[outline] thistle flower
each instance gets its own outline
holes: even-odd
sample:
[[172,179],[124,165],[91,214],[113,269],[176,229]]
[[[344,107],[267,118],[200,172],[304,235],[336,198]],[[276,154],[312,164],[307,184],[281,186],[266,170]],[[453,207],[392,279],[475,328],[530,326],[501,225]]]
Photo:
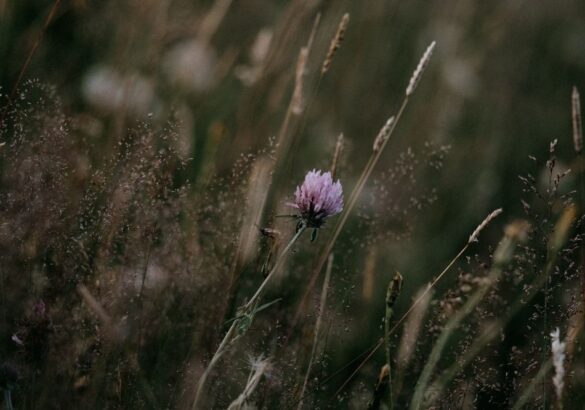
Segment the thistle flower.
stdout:
[[341,183],[338,181],[334,183],[330,172],[325,172],[313,170],[306,174],[303,184],[297,187],[295,194],[295,202],[289,205],[299,210],[299,224],[304,224],[306,227],[316,229],[320,228],[328,217],[338,214],[343,210],[343,196]]

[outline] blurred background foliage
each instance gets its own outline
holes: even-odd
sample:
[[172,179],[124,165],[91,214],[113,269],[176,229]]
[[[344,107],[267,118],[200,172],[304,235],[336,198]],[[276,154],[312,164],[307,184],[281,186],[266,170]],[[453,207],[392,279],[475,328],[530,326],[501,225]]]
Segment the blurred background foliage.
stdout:
[[[574,154],[571,123],[571,87],[585,88],[585,2],[480,1],[294,1],[80,0],[58,1],[0,0],[0,89],[4,123],[28,102],[49,117],[61,118],[68,131],[60,137],[61,157],[70,173],[54,186],[69,204],[63,208],[55,197],[55,209],[82,209],[97,169],[109,183],[108,171],[124,167],[141,173],[139,156],[163,167],[153,180],[167,182],[168,191],[145,188],[141,198],[155,198],[165,205],[152,204],[155,213],[146,215],[135,243],[155,243],[161,260],[181,247],[176,265],[193,264],[182,280],[174,279],[178,297],[150,307],[155,313],[163,304],[167,322],[147,343],[140,338],[134,351],[145,375],[135,383],[144,386],[131,398],[98,402],[97,407],[147,407],[157,400],[179,408],[189,401],[189,381],[196,381],[201,364],[214,349],[223,317],[237,304],[228,297],[243,301],[258,281],[258,262],[234,261],[244,219],[248,177],[261,158],[280,159],[261,224],[278,228],[287,238],[295,223],[272,219],[282,211],[308,169],[329,167],[338,133],[346,139],[338,174],[348,196],[371,152],[373,139],[389,116],[399,108],[411,74],[427,45],[434,40],[438,43],[432,60],[336,247],[327,367],[322,373],[340,368],[379,339],[386,285],[396,270],[404,275],[404,288],[395,310],[405,312],[415,292],[445,267],[485,216],[498,206],[506,210],[500,220],[482,233],[481,246],[474,247],[459,272],[471,270],[472,260],[487,262],[507,222],[525,216],[521,199],[529,200],[518,175],[531,174],[540,188],[546,185],[550,141],[558,139],[555,153],[558,170],[574,170],[561,184],[561,193],[575,189],[584,164]],[[322,230],[316,244],[303,243],[288,265],[286,274],[270,293],[284,298],[243,343],[248,350],[267,353],[279,339],[265,329],[288,325],[318,254],[331,232],[334,221]],[[67,290],[47,292],[44,284],[34,296],[28,288],[3,297],[2,360],[15,358],[12,336],[16,324],[40,299],[50,309],[83,309],[74,285],[91,282],[103,302],[123,317],[124,309],[100,294],[97,273],[66,274]],[[4,274],[40,272],[51,283],[52,264],[67,266],[65,251],[57,261],[46,240],[36,239],[36,250],[17,256],[8,247],[30,243],[29,233],[3,244]],[[307,43],[318,12],[321,18],[306,68],[303,113],[293,117],[287,131],[290,147],[280,158],[275,148],[293,90],[298,50]],[[342,14],[350,13],[350,24],[328,74],[319,76],[321,65]],[[354,404],[335,400],[336,405],[359,408],[359,394],[368,394],[380,366],[373,362],[357,379],[366,393],[354,387]],[[245,367],[237,357],[238,373],[216,399],[217,408],[226,407],[240,389]],[[135,259],[108,260],[106,271],[139,266],[151,247],[139,245]],[[8,193],[18,184],[7,177],[12,165],[25,172],[21,158],[13,164],[3,155],[3,190]],[[348,370],[316,394],[326,408],[337,386],[352,372]],[[51,383],[44,389],[35,384],[28,392],[43,392],[41,408],[59,408],[59,402],[50,398]],[[189,225],[188,233],[172,235],[157,230],[163,208],[177,233]],[[236,295],[226,295],[228,274],[237,270],[243,279]],[[2,139],[10,145],[17,134],[17,126],[4,126]],[[27,122],[32,142],[46,120]],[[294,369],[304,354],[300,343],[289,364]],[[67,322],[60,313],[52,317],[52,326],[66,326]],[[17,408],[34,408],[35,399],[29,395]],[[134,355],[119,351],[114,354],[133,364]],[[537,211],[547,212],[546,200],[532,204]],[[439,295],[454,284],[453,278],[439,287]],[[78,373],[65,383],[83,384]],[[72,407],[85,395],[63,401]],[[155,152],[165,146],[172,158]],[[67,386],[54,393],[67,396]],[[129,179],[130,188],[143,180]],[[489,407],[490,399],[475,405]],[[44,219],[42,208],[34,217]],[[166,272],[173,272],[165,258]]]

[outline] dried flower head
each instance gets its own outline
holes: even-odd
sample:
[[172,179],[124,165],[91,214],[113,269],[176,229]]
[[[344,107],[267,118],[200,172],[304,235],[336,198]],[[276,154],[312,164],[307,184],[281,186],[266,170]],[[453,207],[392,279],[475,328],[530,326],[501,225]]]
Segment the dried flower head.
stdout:
[[478,238],[481,231],[494,219],[500,214],[502,213],[502,209],[498,208],[488,215],[483,221],[473,232],[470,236],[468,240],[469,245],[470,244],[474,242],[478,242]]
[[429,62],[436,44],[434,40],[427,48],[420,61],[409,82],[409,84],[406,90],[406,97],[410,96],[414,91],[418,85],[427,66]]
[[326,74],[329,70],[331,66],[334,57],[342,42],[349,23],[350,18],[349,13],[345,13],[342,18],[340,22],[336,33],[332,40],[327,54],[322,66],[321,75]]
[[298,209],[300,213],[299,217],[304,225],[309,228],[320,228],[328,217],[340,213],[343,209],[343,195],[341,183],[338,181],[334,183],[330,172],[325,172],[313,170],[306,174],[303,184],[297,187],[295,194],[295,203],[290,205]]

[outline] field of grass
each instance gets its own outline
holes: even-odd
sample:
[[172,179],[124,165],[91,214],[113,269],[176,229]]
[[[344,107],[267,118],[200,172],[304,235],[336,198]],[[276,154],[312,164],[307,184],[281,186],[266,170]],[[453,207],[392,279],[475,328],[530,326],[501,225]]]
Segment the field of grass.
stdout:
[[179,0],[0,0],[0,383],[4,409],[582,409],[585,396],[585,166],[581,104],[585,105],[585,2],[474,1]]

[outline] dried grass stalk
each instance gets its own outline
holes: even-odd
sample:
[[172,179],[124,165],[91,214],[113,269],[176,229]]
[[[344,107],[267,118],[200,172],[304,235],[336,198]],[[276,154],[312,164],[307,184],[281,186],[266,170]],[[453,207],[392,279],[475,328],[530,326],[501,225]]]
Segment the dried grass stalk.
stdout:
[[290,109],[292,113],[298,115],[302,113],[304,97],[303,99],[304,77],[307,71],[306,68],[308,59],[320,21],[320,12],[316,17],[306,46],[301,47],[297,61],[295,73],[295,85],[290,104]]
[[337,170],[339,162],[340,157],[343,150],[344,142],[344,136],[342,132],[338,137],[337,140],[331,167],[331,174],[333,179],[335,179],[337,174]]
[[386,356],[386,364],[388,367],[389,372],[388,379],[387,403],[389,410],[392,410],[394,406],[393,400],[392,387],[391,364],[391,357],[392,351],[390,341],[390,325],[394,312],[394,306],[402,288],[403,279],[399,272],[396,272],[393,278],[388,285],[386,297],[386,310],[384,324],[384,340]]
[[384,125],[379,132],[373,143],[373,152],[378,152],[384,144],[389,137],[395,120],[395,116],[391,116]]
[[390,379],[390,368],[386,363],[381,369],[375,386],[374,387],[373,398],[369,403],[367,409],[370,410],[379,410],[384,398],[386,397]]
[[410,80],[408,86],[406,90],[406,95],[407,97],[411,95],[417,87],[428,64],[432,55],[436,43],[434,40],[427,48],[421,59]]
[[269,366],[269,361],[265,359],[256,360],[256,359],[252,361],[251,372],[249,376],[245,387],[241,394],[229,405],[228,410],[239,410],[247,408],[246,403],[257,387],[263,375],[266,371]]
[[322,66],[321,75],[326,74],[329,70],[331,66],[334,57],[336,53],[344,39],[344,35],[348,25],[350,17],[348,13],[343,15],[343,16],[340,22],[336,33],[332,40],[327,54]]
[[376,246],[373,246],[369,249],[362,275],[363,276],[362,283],[362,298],[364,303],[367,304],[371,303],[374,291],[375,285],[375,271],[377,256],[378,251]]
[[239,249],[240,247],[238,266],[248,263],[255,254],[257,249],[257,238],[259,235],[258,225],[260,224],[262,215],[265,207],[270,179],[271,162],[266,158],[259,158],[254,164],[249,179],[249,186],[246,203],[246,214],[244,218],[239,237],[240,238]]
[[302,47],[299,53],[295,74],[295,85],[291,103],[291,109],[293,113],[298,115],[302,113],[303,105],[303,86],[304,82],[303,79],[306,69],[306,65],[308,57],[309,51],[308,47]]
[[575,151],[579,154],[582,152],[583,146],[582,122],[581,115],[580,94],[577,87],[573,87],[572,96],[572,113],[573,135],[574,147]]
[[413,355],[420,331],[422,327],[423,320],[428,309],[430,302],[432,299],[433,292],[425,292],[426,287],[421,288],[415,296],[415,300],[420,300],[420,302],[412,312],[405,324],[397,356],[397,373],[401,375],[407,367]]
[[421,408],[429,408],[440,395],[446,383],[440,376],[438,380],[430,389],[429,384],[434,371],[445,349],[450,338],[460,326],[464,319],[470,315],[484,299],[494,284],[498,281],[502,274],[505,266],[511,262],[514,251],[518,242],[518,237],[510,235],[508,230],[505,235],[494,252],[493,258],[493,263],[484,283],[469,297],[463,306],[450,317],[434,345],[417,382],[410,406],[410,410],[417,410]]
[[207,44],[210,40],[217,30],[221,22],[225,16],[233,0],[216,0],[212,7],[206,15],[201,23],[197,34],[199,39],[203,44]]
[[478,242],[478,238],[481,231],[494,219],[500,214],[502,213],[502,208],[498,208],[489,214],[483,221],[473,232],[470,236],[468,242],[469,243]]

